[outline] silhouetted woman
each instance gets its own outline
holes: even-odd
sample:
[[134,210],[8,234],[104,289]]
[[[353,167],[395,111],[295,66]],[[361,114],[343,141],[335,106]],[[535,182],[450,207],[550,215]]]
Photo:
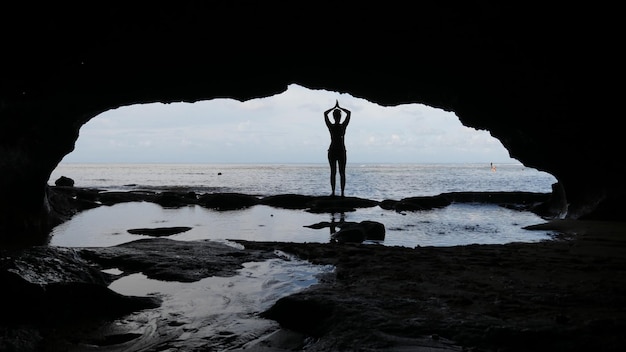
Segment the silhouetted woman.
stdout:
[[[339,106],[338,101],[336,101],[336,105],[324,112],[325,121],[330,133],[331,139],[331,143],[328,152],[328,158],[330,166],[330,180],[332,191],[332,196],[335,196],[336,174],[338,165],[341,181],[341,196],[344,197],[345,181],[345,171],[347,158],[344,138],[347,126],[350,120],[351,112],[348,110]],[[342,110],[346,115],[343,123],[341,123],[341,115]],[[332,110],[334,123],[331,122],[328,115]]]

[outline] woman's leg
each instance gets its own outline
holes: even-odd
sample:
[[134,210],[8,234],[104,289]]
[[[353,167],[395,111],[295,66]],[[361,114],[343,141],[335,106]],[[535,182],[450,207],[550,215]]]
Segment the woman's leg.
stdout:
[[342,155],[338,160],[340,177],[341,187],[341,196],[344,197],[344,193],[346,181],[346,171],[345,171],[347,160],[347,156],[345,150]]
[[330,180],[332,192],[331,196],[335,196],[336,176],[337,167],[336,166],[337,162],[336,160],[330,151],[329,150],[328,157],[330,168]]

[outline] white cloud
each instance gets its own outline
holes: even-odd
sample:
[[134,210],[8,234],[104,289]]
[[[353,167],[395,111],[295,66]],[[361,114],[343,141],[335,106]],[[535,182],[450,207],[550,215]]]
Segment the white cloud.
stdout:
[[236,130],[239,131],[244,131],[248,130],[248,126],[249,127],[251,123],[248,119],[247,121],[238,123],[237,126]]
[[348,150],[348,162],[499,162],[515,162],[501,144],[486,131],[479,131],[463,126],[453,113],[418,104],[409,104],[392,107],[383,107],[343,93],[307,89],[292,84],[287,91],[272,97],[241,102],[231,99],[218,99],[193,103],[147,104],[122,107],[108,111],[94,118],[83,126],[74,152],[66,156],[65,162],[180,162],[326,162],[326,151],[330,140],[323,118],[323,112],[339,101],[340,105],[352,111],[352,118],[346,134],[346,146]]

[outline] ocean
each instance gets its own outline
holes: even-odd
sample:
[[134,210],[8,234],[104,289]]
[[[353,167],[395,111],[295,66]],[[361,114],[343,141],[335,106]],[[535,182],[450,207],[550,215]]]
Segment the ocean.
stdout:
[[[425,211],[399,212],[385,210],[379,207],[367,208],[341,214],[314,214],[301,210],[288,210],[259,205],[246,209],[230,211],[217,211],[197,206],[169,209],[152,203],[140,202],[105,206],[83,212],[53,229],[51,244],[70,247],[91,246],[110,246],[138,239],[144,236],[128,234],[128,228],[187,226],[192,230],[169,237],[180,240],[210,239],[227,242],[230,238],[263,241],[328,242],[330,238],[330,229],[313,229],[307,226],[330,221],[378,221],[385,225],[387,238],[379,244],[393,246],[446,246],[472,244],[499,244],[511,242],[533,242],[551,238],[551,233],[523,230],[524,226],[544,222],[533,213],[508,209],[492,204],[456,203],[444,208]],[[85,164],[61,163],[48,180],[51,185],[61,176],[73,178],[76,186],[115,191],[149,190],[154,191],[178,190],[202,193],[234,192],[255,195],[260,197],[291,193],[317,196],[330,194],[329,168],[326,164]],[[520,191],[549,193],[556,180],[552,175],[518,164],[498,164],[493,171],[489,164],[348,164],[346,171],[346,195],[380,201],[387,199],[397,200],[415,196],[430,196],[448,192]],[[337,186],[339,191],[339,178],[337,174]]]

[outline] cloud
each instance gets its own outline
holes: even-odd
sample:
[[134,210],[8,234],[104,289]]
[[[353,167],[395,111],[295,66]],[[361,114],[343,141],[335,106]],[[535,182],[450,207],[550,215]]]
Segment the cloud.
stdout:
[[343,93],[309,89],[291,84],[286,91],[279,95],[242,102],[231,99],[216,99],[194,103],[140,104],[110,110],[94,118],[82,127],[75,151],[65,157],[65,162],[198,162],[202,163],[223,162],[300,162],[311,163],[326,162],[326,152],[330,140],[323,118],[323,112],[339,101],[340,105],[352,111],[352,118],[346,134],[346,146],[348,150],[348,162],[396,162],[411,163],[434,162],[515,162],[497,139],[491,137],[487,131],[480,131],[463,126],[453,113],[418,104],[407,104],[387,108]]

